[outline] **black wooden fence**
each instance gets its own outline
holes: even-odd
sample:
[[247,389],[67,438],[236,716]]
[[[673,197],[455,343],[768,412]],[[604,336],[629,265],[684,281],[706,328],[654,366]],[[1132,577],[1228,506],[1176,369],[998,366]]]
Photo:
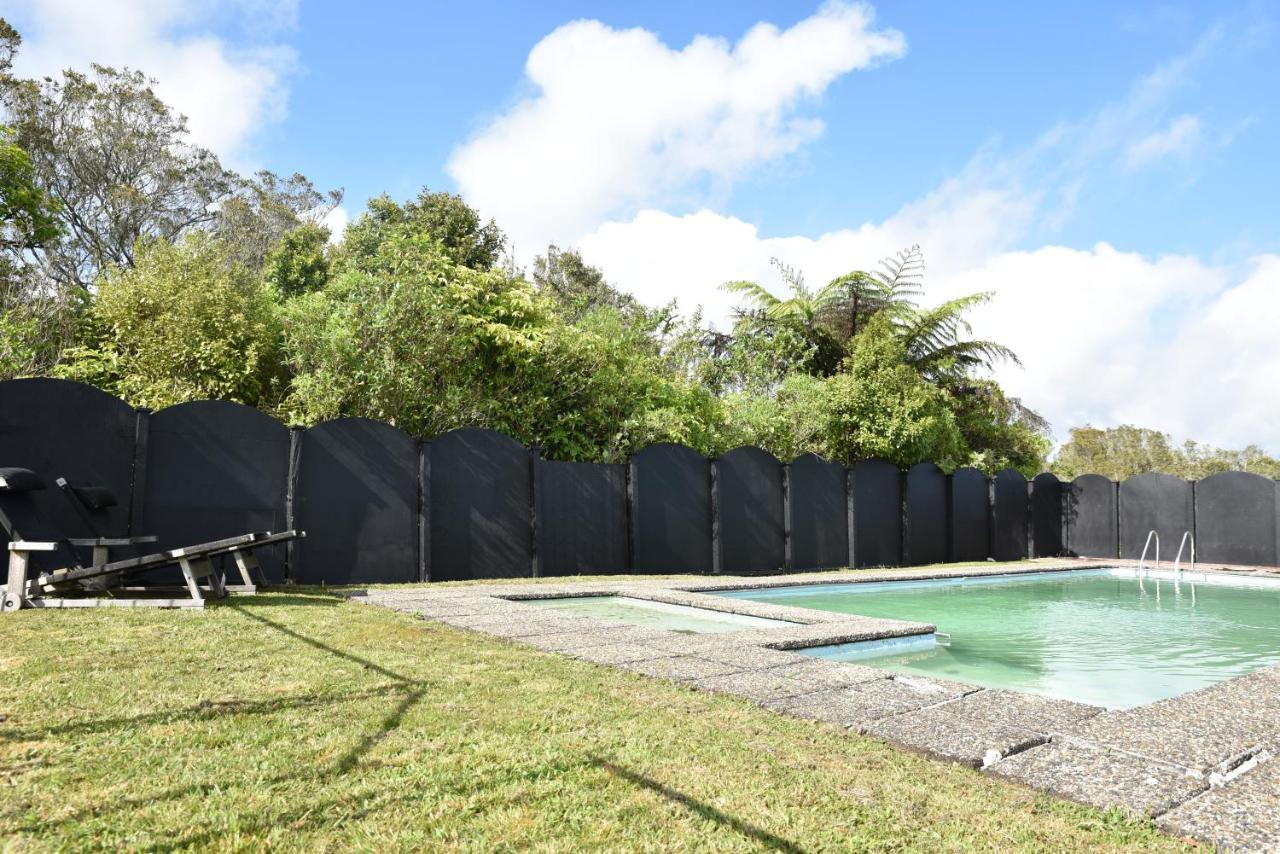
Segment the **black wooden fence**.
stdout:
[[[1240,472],[1216,475],[1194,484],[1162,475],[1142,475],[1118,484],[1091,474],[1065,485],[1047,473],[1029,481],[1012,469],[990,478],[970,468],[947,475],[930,462],[903,471],[885,460],[867,460],[849,469],[807,453],[786,464],[763,450],[744,446],[711,461],[685,446],[662,444],[644,448],[623,466],[553,461],[505,436],[487,430],[459,429],[423,442],[390,425],[363,419],[342,419],[307,428],[287,428],[253,408],[222,402],[193,402],[148,413],[86,385],[50,379],[0,381],[0,465],[31,468],[47,478],[106,486],[120,499],[102,524],[101,535],[158,534],[161,546],[173,547],[254,530],[305,529],[308,538],[263,560],[270,577],[306,583],[360,583],[618,573],[737,573],[1052,556],[1136,557],[1149,530],[1158,530],[1167,557],[1184,531],[1195,532],[1201,560],[1280,566],[1280,502],[1275,481]],[[70,505],[52,488],[40,496],[51,514],[69,524]]]

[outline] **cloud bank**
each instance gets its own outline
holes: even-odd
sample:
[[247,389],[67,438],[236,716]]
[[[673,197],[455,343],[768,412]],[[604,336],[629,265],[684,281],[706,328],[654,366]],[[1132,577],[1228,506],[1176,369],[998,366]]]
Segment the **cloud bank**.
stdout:
[[[240,169],[251,167],[253,137],[267,124],[284,118],[289,77],[297,65],[293,50],[275,39],[279,32],[292,27],[296,19],[296,0],[205,0],[196,3],[171,0],[16,0],[8,14],[20,26],[24,39],[14,72],[29,77],[57,76],[66,67],[86,72],[91,63],[136,69],[157,80],[156,93],[186,117],[193,139]],[[216,24],[229,24],[243,30],[250,46],[235,45],[210,33]]]

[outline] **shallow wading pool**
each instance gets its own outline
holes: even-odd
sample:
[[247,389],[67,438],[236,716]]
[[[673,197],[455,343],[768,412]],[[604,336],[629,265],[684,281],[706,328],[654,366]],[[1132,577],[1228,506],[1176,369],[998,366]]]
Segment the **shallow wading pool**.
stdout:
[[580,615],[616,620],[646,627],[686,633],[721,633],[746,629],[775,628],[796,624],[784,621],[768,619],[622,596],[580,596],[526,601],[530,604],[563,610]]
[[858,662],[900,672],[960,680],[994,688],[1008,688],[1114,708],[1128,708],[1177,695],[1280,662],[1280,582],[1200,573],[1151,572],[1141,579],[1133,569],[1119,568],[933,580],[828,584],[733,591],[721,595],[753,601],[850,614],[926,622],[936,625],[938,635],[812,648],[803,651],[822,658]]

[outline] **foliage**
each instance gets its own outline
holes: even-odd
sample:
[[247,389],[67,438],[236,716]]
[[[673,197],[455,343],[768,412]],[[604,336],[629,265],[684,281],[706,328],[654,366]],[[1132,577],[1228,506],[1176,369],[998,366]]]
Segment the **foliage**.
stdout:
[[281,377],[280,335],[273,293],[231,256],[231,251],[220,241],[197,232],[174,244],[161,240],[143,240],[136,246],[134,267],[111,267],[100,280],[99,293],[86,322],[93,327],[86,344],[70,351],[56,375],[93,383],[137,405],[157,408],[193,399],[222,399],[272,409],[280,393]]
[[1190,441],[1177,446],[1167,433],[1129,425],[1103,429],[1087,426],[1071,428],[1069,441],[1060,448],[1053,462],[1053,472],[1063,479],[1070,479],[1086,473],[1099,474],[1117,480],[1148,472],[1161,472],[1188,479],[1199,479],[1221,471],[1245,471],[1280,479],[1280,460],[1269,456],[1254,445],[1241,450],[1226,450]]
[[642,318],[647,316],[647,310],[633,297],[613,287],[606,279],[602,271],[586,263],[578,251],[564,250],[552,243],[545,254],[534,259],[531,281],[539,290],[554,300],[562,316],[570,322],[575,322],[597,308],[611,308],[630,316]]
[[928,457],[948,465],[1037,469],[1047,446],[1046,424],[980,373],[1015,355],[997,343],[973,339],[966,317],[990,295],[977,294],[921,310],[925,261],[918,245],[811,290],[799,272],[775,260],[790,295],[780,299],[755,282],[727,284],[746,301],[729,333],[706,328],[699,314],[681,317],[673,305],[650,308],[615,287],[577,252],[550,245],[526,276],[515,268],[502,231],[455,195],[426,189],[404,204],[379,195],[332,246],[322,218],[341,200],[341,191],[322,193],[302,174],[238,176],[188,139],[184,120],[156,97],[142,72],[98,66],[39,81],[17,79],[7,72],[21,38],[6,24],[0,27],[0,94],[14,128],[11,138],[0,135],[1,242],[10,266],[0,270],[0,376],[50,373],[91,383],[142,405],[158,406],[203,396],[243,401],[304,424],[347,414],[383,419],[424,438],[462,425],[494,428],[564,459],[615,461],[651,442],[679,441],[711,456],[742,444],[756,444],[785,459],[810,450],[846,463],[881,455],[906,465]]
[[846,369],[828,381],[825,409],[823,451],[827,457],[849,463],[872,457],[882,457],[904,467],[923,460],[933,460],[946,469],[954,468],[966,460],[969,452],[943,392],[923,379],[906,361],[906,350],[884,317],[873,318],[857,339]]
[[31,159],[27,152],[13,141],[13,131],[0,124],[0,251],[9,263],[26,252],[38,249],[59,236],[58,207],[43,189],[36,184]]
[[[362,415],[389,421],[416,435],[430,436],[455,427],[480,426],[505,432],[527,443],[541,445],[548,455],[571,459],[619,459],[638,442],[700,436],[686,409],[705,403],[661,369],[661,357],[645,326],[630,324],[618,310],[608,306],[591,309],[572,325],[557,314],[555,301],[528,282],[499,269],[476,269],[459,263],[421,219],[409,218],[399,224],[379,224],[376,244],[368,231],[360,231],[359,246],[345,246],[332,280],[322,290],[290,300],[284,310],[285,335],[295,378],[287,405],[292,416],[307,422],[344,415]],[[369,221],[364,218],[352,230],[364,230]]]
[[262,264],[263,279],[282,299],[318,291],[327,283],[330,273],[330,263],[327,247],[330,233],[327,228],[311,222],[305,222],[282,234],[267,251]]
[[386,194],[370,200],[367,211],[347,228],[343,241],[343,251],[353,265],[359,266],[361,259],[369,259],[376,255],[382,245],[398,231],[430,236],[439,243],[445,253],[454,264],[478,271],[490,271],[496,267],[507,240],[495,222],[482,223],[479,214],[456,195],[443,192],[432,192],[424,188],[416,199],[399,206]]
[[[315,245],[317,236],[324,234],[318,242],[321,251],[329,237],[329,231],[318,223],[341,202],[343,193],[336,189],[322,194],[305,176],[296,173],[285,180],[266,170],[257,173],[251,180],[236,179],[237,192],[223,201],[219,207],[217,217],[211,224],[211,229],[233,252],[236,260],[250,270],[262,269],[275,248],[290,236],[309,247]],[[313,260],[312,267],[318,271],[318,266]]]
[[214,222],[218,204],[232,195],[237,181],[208,150],[186,143],[186,123],[154,94],[146,77],[139,72],[94,65],[90,74],[67,70],[60,79],[20,80],[5,76],[0,91],[14,128],[16,142],[29,154],[37,184],[58,203],[57,216],[63,237],[44,245],[37,254],[41,270],[52,283],[63,288],[87,289],[98,272],[112,265],[131,266],[137,241],[144,235],[172,240],[192,228]]

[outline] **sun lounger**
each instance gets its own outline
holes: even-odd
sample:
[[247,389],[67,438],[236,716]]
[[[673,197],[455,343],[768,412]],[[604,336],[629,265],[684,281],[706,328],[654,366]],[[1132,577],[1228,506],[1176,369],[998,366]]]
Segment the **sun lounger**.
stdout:
[[[202,581],[206,582],[215,598],[227,595],[227,588],[212,559],[225,555],[234,560],[247,587],[254,588],[253,572],[262,573],[254,551],[304,536],[301,531],[257,532],[141,556],[109,560],[108,549],[156,541],[154,537],[67,537],[51,528],[36,496],[46,487],[41,479],[27,469],[0,468],[0,523],[10,535],[8,573],[2,610],[15,610],[25,605],[49,607],[77,604],[125,604],[124,600],[51,600],[49,594],[74,591],[105,579],[107,584],[118,585],[124,578],[175,565],[182,573],[189,599],[129,600],[129,605],[158,604],[171,607],[203,607]],[[75,493],[76,488],[63,481],[58,484],[75,501],[96,501],[107,500],[100,494],[86,498]],[[94,560],[87,566],[81,565],[75,548],[93,548]]]

